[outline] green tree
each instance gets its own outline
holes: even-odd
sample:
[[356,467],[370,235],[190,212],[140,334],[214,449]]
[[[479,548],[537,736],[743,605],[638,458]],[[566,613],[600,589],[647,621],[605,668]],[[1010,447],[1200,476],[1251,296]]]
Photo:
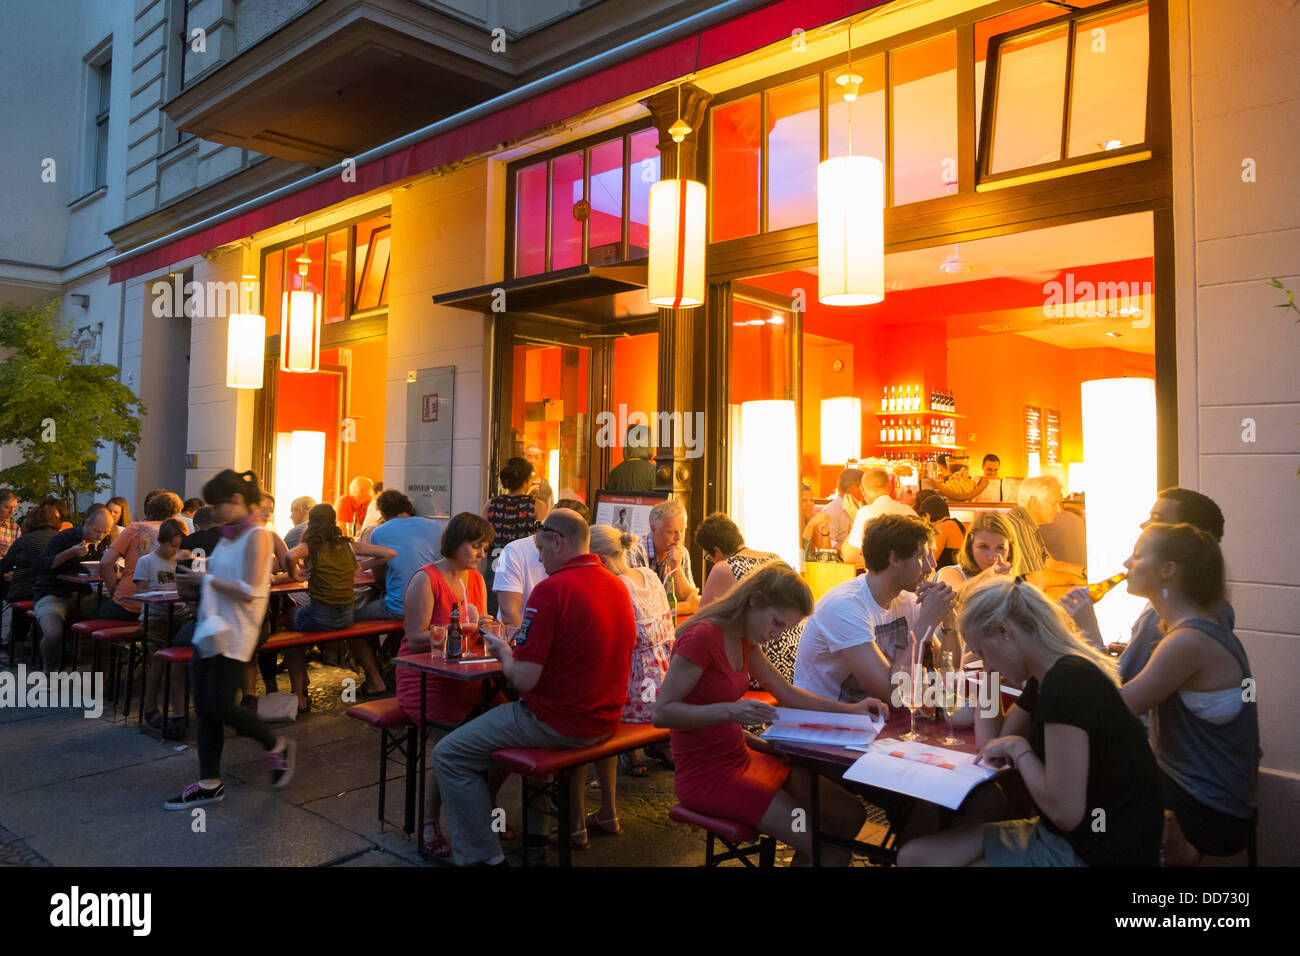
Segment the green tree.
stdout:
[[20,445],[23,461],[0,471],[0,484],[13,488],[21,498],[38,501],[48,494],[59,494],[70,514],[75,512],[77,495],[105,490],[110,476],[96,471],[98,452],[114,442],[127,456],[134,456],[140,436],[140,416],[146,412],[130,389],[115,379],[119,370],[114,366],[76,364],[79,356],[69,344],[71,327],[59,313],[57,299],[23,309],[7,305],[0,307],[0,348],[13,353],[0,363],[0,443]]

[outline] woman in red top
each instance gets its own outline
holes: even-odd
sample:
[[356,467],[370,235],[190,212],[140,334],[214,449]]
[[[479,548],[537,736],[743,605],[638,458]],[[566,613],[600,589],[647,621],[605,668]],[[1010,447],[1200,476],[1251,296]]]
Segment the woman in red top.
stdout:
[[[474,615],[480,623],[488,621],[485,581],[477,569],[495,533],[490,523],[478,515],[466,512],[453,516],[442,535],[439,549],[444,557],[413,572],[404,596],[405,634],[398,653],[402,655],[426,653],[445,640],[445,632],[434,641],[431,628],[449,626],[453,604],[458,604],[461,622]],[[461,725],[481,701],[482,690],[479,681],[461,681],[429,675],[425,683],[425,719],[453,726]],[[438,825],[441,803],[430,759],[425,802],[425,829],[422,838],[422,854],[443,857],[450,855],[450,847]],[[421,675],[410,668],[396,669],[396,696],[405,713],[419,725]],[[445,733],[434,729],[429,734],[431,744],[436,744]],[[466,640],[466,657],[479,650],[477,640],[472,647]]]
[[[809,805],[812,781],[807,772],[748,745],[741,726],[775,721],[776,709],[759,701],[741,699],[749,688],[750,673],[783,706],[807,710],[888,716],[888,705],[871,697],[855,704],[840,703],[791,686],[767,659],[760,646],[787,631],[813,612],[813,599],[807,584],[787,565],[775,561],[754,571],[724,597],[695,614],[678,632],[671,665],[657,698],[653,724],[671,729],[676,795],[683,805],[697,812],[743,822],[797,849],[793,865],[811,864],[811,835],[795,830],[796,811]],[[829,832],[844,839],[854,838],[865,820],[865,812],[855,797],[827,779],[820,782],[822,822]],[[822,859],[829,865],[847,865],[852,857],[848,850],[825,848]]]

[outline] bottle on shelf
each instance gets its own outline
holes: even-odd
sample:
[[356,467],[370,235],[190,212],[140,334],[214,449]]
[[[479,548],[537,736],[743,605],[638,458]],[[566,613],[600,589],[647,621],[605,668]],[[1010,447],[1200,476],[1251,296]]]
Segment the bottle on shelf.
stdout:
[[1092,584],[1088,586],[1088,594],[1090,599],[1095,603],[1103,597],[1119,584],[1127,579],[1127,572],[1120,572],[1102,581]]
[[882,397],[880,406],[880,410],[882,413],[888,411],[888,406],[889,390],[887,386],[882,388]]
[[920,396],[921,386],[918,384],[913,386],[913,394],[912,411],[921,411],[921,400]]
[[880,443],[884,444],[887,440],[887,420],[882,418],[880,428]]
[[889,411],[894,412],[898,411],[898,400],[896,387],[891,386],[890,390]]

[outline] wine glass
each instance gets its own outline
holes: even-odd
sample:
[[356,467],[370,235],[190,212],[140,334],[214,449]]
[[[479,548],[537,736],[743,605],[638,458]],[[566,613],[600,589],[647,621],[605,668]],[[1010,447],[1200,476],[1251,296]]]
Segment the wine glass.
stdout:
[[467,602],[461,606],[460,626],[464,641],[464,649],[468,654],[470,646],[478,636],[479,628],[479,614],[475,606]]
[[906,646],[899,649],[898,658],[891,666],[891,683],[893,690],[890,703],[908,708],[910,720],[910,730],[899,738],[908,741],[921,739],[915,727],[916,709],[921,706],[921,687],[917,679],[919,667],[914,668],[910,647]]
[[947,734],[938,741],[943,746],[955,746],[961,744],[962,740],[955,736],[953,729],[953,712],[958,706],[960,698],[957,681],[963,679],[961,671],[956,667],[954,651],[944,651],[941,656],[940,674],[943,691],[943,702],[942,707],[947,725]]

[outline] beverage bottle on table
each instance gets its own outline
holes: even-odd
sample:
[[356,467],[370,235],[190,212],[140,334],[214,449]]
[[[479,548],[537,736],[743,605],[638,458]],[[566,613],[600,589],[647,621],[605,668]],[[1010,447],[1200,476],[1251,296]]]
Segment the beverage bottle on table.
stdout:
[[1126,580],[1127,572],[1120,572],[1104,580],[1088,586],[1088,594],[1090,599],[1095,603],[1107,594],[1117,585]]
[[[937,663],[934,651],[934,640],[926,639],[923,644],[921,658],[922,679],[926,682],[925,687],[929,686],[931,679],[931,672],[937,671]],[[934,706],[924,706],[919,709],[923,717],[933,719],[939,716]]]
[[454,602],[451,613],[447,635],[445,655],[446,659],[458,659],[462,657],[463,651],[463,638],[460,623],[459,604]]
[[676,630],[678,619],[678,600],[675,593],[675,583],[670,580],[667,589],[667,594],[673,630]]

